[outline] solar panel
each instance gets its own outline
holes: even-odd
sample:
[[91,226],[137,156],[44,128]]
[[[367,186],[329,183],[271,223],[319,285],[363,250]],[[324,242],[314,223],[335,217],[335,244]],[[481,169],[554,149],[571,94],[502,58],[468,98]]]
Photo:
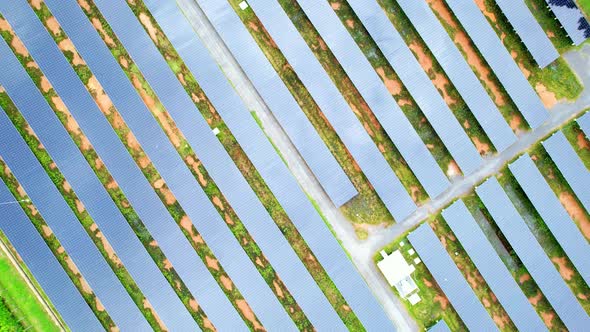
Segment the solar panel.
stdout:
[[[471,173],[481,164],[482,160],[477,150],[443,99],[440,94],[390,21],[382,10],[377,1],[351,0],[349,3],[389,63],[397,74],[453,157],[465,174]],[[367,91],[365,96],[379,97],[381,107],[387,107],[383,112],[391,112],[395,103],[376,74],[371,68],[368,62],[327,1],[301,0],[299,3],[314,25],[350,76],[362,78],[356,85],[359,89],[371,88],[376,91]],[[430,166],[427,171],[433,171]]]
[[590,25],[582,13],[573,0],[546,0],[547,4],[561,24],[575,45],[581,45],[586,39],[590,38]]
[[[203,1],[198,3],[203,9],[242,69],[270,109],[326,192],[336,206],[342,205],[358,194],[356,190],[309,120],[303,112],[283,82],[251,36],[245,29],[242,22],[237,18],[232,8],[222,1]],[[198,17],[193,11],[196,4],[192,1],[180,1],[180,5],[187,16]]]
[[[257,197],[209,126],[152,41],[124,0],[96,0],[95,3],[135,62],[152,88],[211,176],[236,213],[295,299],[315,327],[319,329],[323,326],[327,328],[344,327],[343,323],[307,270]],[[288,319],[282,319],[277,312],[286,313],[282,307],[262,298],[259,294],[254,293],[257,297],[249,298],[250,304],[260,317],[262,323],[270,329],[274,326],[286,326]]]
[[[22,109],[21,111],[32,127],[38,134],[40,139],[91,216],[105,236],[128,271],[168,328],[198,328],[195,322],[149,255],[126,220],[94,173],[57,118],[49,107],[45,106],[44,113],[38,109]],[[96,108],[96,115],[100,112],[72,69],[32,10],[13,11],[9,9],[3,11],[9,21],[14,22],[16,32],[69,109],[84,113],[90,108]],[[5,66],[19,66],[17,58],[4,46],[1,52],[3,59],[11,57],[3,62]],[[24,85],[28,74],[21,68],[12,70],[12,78],[22,80]],[[35,91],[34,85],[30,82],[26,87],[27,91]],[[19,8],[13,5],[12,9]]]
[[546,331],[547,329],[522,291],[473,217],[463,202],[459,200],[443,211],[442,215],[473,262],[517,328],[522,331]]
[[578,198],[583,204],[587,211],[590,211],[590,173],[563,133],[564,132],[558,131],[551,137],[544,142],[543,145]]
[[459,0],[445,0],[463,27],[506,91],[525,118],[529,125],[533,128],[540,126],[549,115],[538,96],[516,64],[478,7],[473,1]]
[[587,138],[590,138],[590,112],[588,113],[586,113],[577,119],[577,122],[580,127],[585,134]]
[[[343,97],[286,14],[277,2],[272,0],[258,0],[249,2],[285,56],[291,64],[328,119],[357,161],[382,199],[390,208],[400,204],[404,209],[393,209],[394,216],[401,221],[400,214],[413,212],[415,206],[400,183],[393,176],[389,166],[385,163],[381,154],[352,111]],[[450,183],[412,126],[353,41],[345,31],[335,30],[350,38],[341,38],[335,46],[332,39],[326,39],[328,46],[332,48],[338,58],[342,57],[346,48],[346,58],[340,62],[375,114],[383,127],[430,196],[435,197],[447,188]],[[340,24],[337,19],[335,23]]]
[[440,242],[438,238],[428,223],[424,223],[408,235],[408,239],[440,287],[447,297],[461,319],[470,330],[498,331],[496,326],[483,306],[461,273]]
[[[74,214],[25,142],[4,112],[0,112],[0,154],[46,222],[80,271],[116,325],[122,329],[138,329],[149,330],[150,326],[90,238]],[[11,74],[13,66],[3,66],[0,72],[0,82],[6,89],[19,109],[30,109],[38,111],[48,107],[41,104],[45,102],[39,93],[32,94],[19,82],[19,78]],[[0,48],[5,50],[6,46],[2,40]]]
[[[277,1],[271,0],[261,0],[259,1],[250,1],[250,5],[255,11],[271,36],[318,104],[326,117],[358,163],[379,196],[396,220],[402,220],[414,211],[416,206],[408,193],[370,137],[352,111],[345,100],[324,70]],[[447,179],[415,132],[410,126],[411,132],[404,132],[405,137],[414,134],[416,140],[431,163],[427,173],[423,163],[412,163],[422,165],[422,172],[417,174],[428,193],[434,196],[440,194],[449,184]],[[236,15],[235,19],[240,20]]]
[[[286,315],[278,302],[238,242],[219,215],[200,186],[180,158],[123,73],[76,3],[52,2],[48,0],[48,5],[98,78],[162,176],[166,183],[228,274],[250,305],[256,310],[256,299],[278,307],[276,316]],[[169,214],[147,181],[141,180],[143,176],[113,132],[106,120],[100,117],[92,122],[84,123],[89,131],[93,131],[97,140],[109,140],[108,144],[101,143],[107,166],[113,165],[121,172],[114,175],[124,191],[128,189],[131,203],[137,205],[138,214],[149,222],[158,242],[183,280],[217,327],[222,326],[240,330],[245,328],[241,319]],[[288,317],[284,317],[286,325],[291,321]],[[94,106],[95,114],[101,114]],[[89,116],[81,113],[82,118]]]
[[584,326],[589,326],[590,322],[588,316],[578,302],[552,263],[546,255],[543,249],[498,182],[495,178],[490,178],[475,190],[514,251],[518,256],[551,305],[569,330],[584,330]]
[[248,110],[215,61],[196,34],[174,1],[146,0],[145,3],[160,26],[222,118],[248,156],[287,214],[347,302],[367,330],[391,328],[392,324],[367,285],[328,228],[278,154],[250,114]]
[[547,36],[542,28],[537,22],[535,18],[523,0],[496,0],[496,2],[532,56],[540,68],[544,68],[558,58],[559,54]]
[[[579,230],[546,181],[529,156],[526,153],[508,167],[514,175],[527,196],[543,219],[547,226],[580,274],[585,281],[590,285],[590,245]],[[584,169],[584,173],[588,176],[588,171]]]
[[398,0],[398,3],[432,53],[464,100],[472,113],[476,118],[498,151],[502,151],[515,142],[516,137],[494,103],[465,59],[425,1],[407,0]]
[[103,327],[78,291],[44,241],[1,179],[0,180],[0,201],[2,205],[0,209],[0,229],[13,246],[62,318],[72,331],[103,331]]

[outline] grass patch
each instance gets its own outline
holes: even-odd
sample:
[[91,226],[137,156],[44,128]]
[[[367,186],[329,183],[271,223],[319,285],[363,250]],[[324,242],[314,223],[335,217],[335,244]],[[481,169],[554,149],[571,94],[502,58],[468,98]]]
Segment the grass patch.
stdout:
[[0,251],[0,331],[5,326],[9,326],[13,329],[18,331],[24,328],[31,328],[37,331],[59,331],[59,327],[55,323],[49,314],[44,308],[34,293],[4,251]]

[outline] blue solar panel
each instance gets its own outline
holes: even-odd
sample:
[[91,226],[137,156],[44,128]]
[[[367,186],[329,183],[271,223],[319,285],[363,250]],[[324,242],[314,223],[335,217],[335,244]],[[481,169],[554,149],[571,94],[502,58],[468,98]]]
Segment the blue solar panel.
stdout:
[[[49,6],[102,84],[144,148],[158,170],[211,249],[254,310],[257,298],[269,305],[276,304],[281,310],[280,305],[229,229],[178,155],[114,60],[76,3],[55,3],[48,1]],[[104,118],[82,124],[95,134],[97,140],[108,138],[110,143],[102,145],[106,166],[113,165],[119,172],[114,175],[123,190],[129,190],[130,200],[142,218],[147,219],[156,235],[156,239],[197,300],[202,304],[206,313],[217,327],[222,326],[237,329],[245,328],[241,319],[217,285],[153,191],[148,183],[143,177]],[[277,310],[277,318],[285,311]],[[94,106],[95,114],[101,114]],[[79,114],[83,119],[89,115]],[[291,321],[286,317],[285,322]]]
[[72,331],[103,331],[103,328],[88,305],[78,291],[33,225],[1,179],[0,180],[0,229],[16,250],[34,277],[59,313],[61,317]]
[[473,217],[463,202],[459,200],[442,212],[444,218],[475,265],[517,328],[522,331],[546,331],[547,329],[522,291]]
[[[83,156],[71,141],[67,133],[50,109],[46,108],[46,113],[33,109],[22,109],[22,113],[39,136],[44,145],[88,211],[90,215],[104,234],[120,259],[168,328],[198,328],[195,322],[151,258],[90,167]],[[100,112],[90,96],[32,10],[17,11],[18,6],[11,6],[11,9],[4,10],[7,19],[12,22],[16,32],[40,67],[70,110],[86,113],[92,108],[96,109],[96,114],[100,116]],[[18,65],[17,59],[6,50],[2,50],[3,58],[11,57],[10,65]],[[26,74],[22,69],[13,75],[24,81]],[[32,84],[26,87],[32,89]]]
[[[400,35],[382,10],[377,1],[351,0],[349,3],[390,64],[412,96],[451,154],[465,174],[471,173],[481,164],[482,160],[478,152],[449,108]],[[365,96],[379,97],[381,107],[386,107],[385,112],[391,112],[394,107],[395,103],[374,71],[334,12],[327,1],[301,0],[300,4],[320,34],[334,53],[349,75],[364,79],[355,85],[360,89],[371,88],[375,91],[368,90]],[[428,167],[425,172],[432,171],[433,167]]]
[[477,6],[474,1],[458,0],[445,0],[477,48],[491,68],[498,79],[504,88],[532,128],[538,127],[549,115],[539,98],[502,43],[495,32]]
[[[394,176],[378,150],[334,84],[288,17],[277,2],[272,0],[259,0],[249,2],[252,7],[296,72],[359,164],[378,193],[397,219],[404,213],[412,212],[415,206],[399,182]],[[337,57],[342,57],[346,51],[346,58],[340,62],[375,114],[383,127],[398,148],[410,167],[431,197],[437,196],[448,187],[449,182],[435,160],[388,91],[352,39],[343,31],[336,30],[349,38],[340,38],[338,44],[332,44],[335,40],[326,38],[327,45],[331,47]],[[393,207],[400,204],[402,209]]]
[[547,4],[561,24],[575,45],[579,45],[589,38],[590,38],[590,25],[576,4],[574,0],[546,0]]
[[516,137],[502,116],[498,109],[465,59],[425,1],[407,0],[397,0],[399,4],[433,54],[476,118],[498,151],[502,151],[515,141]]
[[280,157],[250,114],[248,110],[219,67],[200,40],[174,1],[146,0],[146,4],[154,17],[197,80],[210,100],[275,196],[331,278],[354,312],[368,330],[390,328],[392,324],[360,275],[307,197]]
[[[244,28],[243,24],[237,17],[235,12],[223,1],[205,1],[199,2],[199,3],[235,58],[267,105],[270,109],[326,192],[336,206],[342,205],[358,194],[356,190],[334,157],[330,152],[283,82],[251,36]],[[192,1],[187,1],[182,4],[186,16],[195,16],[193,6],[197,5]]]
[[496,0],[496,2],[528,50],[535,60],[539,67],[544,68],[560,56],[559,54],[523,0]]
[[408,239],[449,300],[451,304],[461,319],[470,330],[487,331],[499,331],[487,312],[461,273],[440,242],[438,238],[428,223],[424,223],[408,235]]
[[[25,142],[4,112],[0,112],[0,154],[46,222],[80,271],[117,326],[122,329],[138,329],[149,330],[150,326],[90,238],[74,214]],[[41,111],[49,107],[37,90],[33,91],[21,83],[28,83],[12,73],[15,67],[3,65],[0,74],[0,82],[14,100],[18,108],[23,110],[27,109]],[[4,50],[7,46],[2,40],[0,49]],[[6,56],[3,51],[2,59]]]
[[562,132],[558,131],[551,137],[544,142],[543,145],[578,198],[583,204],[587,211],[590,211],[590,173],[578,155]]
[[577,122],[580,127],[585,134],[587,138],[590,138],[590,112],[589,112],[587,113],[586,113],[577,119]]
[[[319,105],[322,111],[358,163],[379,196],[396,220],[402,220],[415,210],[416,206],[408,193],[346,102],[285,13],[277,2],[273,0],[250,1],[250,4],[300,78]],[[421,172],[416,175],[431,196],[436,196],[448,187],[448,181],[418,136],[407,122],[409,131],[402,132],[405,138],[412,134],[421,149],[427,157],[426,163],[412,163],[420,166]],[[426,172],[426,165],[429,161],[431,166]],[[398,114],[403,118],[401,111],[397,109]],[[235,15],[236,20],[240,19]]]
[[[529,156],[525,154],[509,166],[510,170],[514,175],[529,199],[544,221],[547,226],[580,274],[585,281],[590,285],[590,245],[579,230],[546,181]],[[584,169],[584,173],[588,176],[588,171]]]
[[[232,207],[305,313],[317,329],[344,326],[341,320],[268,213],[246,181],[193,102],[124,0],[95,0],[96,4],[153,89],[168,112]],[[277,312],[287,315],[282,307],[256,293],[247,300],[260,317],[262,323],[269,327],[288,326],[287,319],[282,319]]]
[[547,299],[568,329],[581,331],[590,324],[590,320],[560,275],[556,268],[546,255],[543,249],[498,182],[495,178],[490,178],[475,190],[509,243]]

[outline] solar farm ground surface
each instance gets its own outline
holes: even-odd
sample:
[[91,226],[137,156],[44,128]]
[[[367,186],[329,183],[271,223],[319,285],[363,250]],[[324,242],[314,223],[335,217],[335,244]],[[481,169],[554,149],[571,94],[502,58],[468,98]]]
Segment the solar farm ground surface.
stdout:
[[[363,330],[362,324],[226,124],[141,0],[127,1],[133,13],[211,129],[219,129],[217,137],[330,305],[349,330]],[[308,330],[314,326],[178,128],[153,88],[115,34],[92,0],[77,0],[87,17],[217,212],[243,248],[256,271],[299,330]],[[186,239],[247,327],[253,331],[264,327],[261,321],[195,226],[113,103],[108,94],[43,1],[29,0],[29,4],[53,38]],[[212,330],[214,325],[157,243],[52,85],[4,18],[0,18],[0,33],[45,98],[119,210],[190,315],[203,330]],[[395,221],[293,69],[251,9],[241,10],[238,5],[242,1],[228,0],[360,195],[348,202],[340,210],[351,221],[357,236],[361,240],[369,236],[369,229],[377,225],[392,225]],[[360,122],[417,205],[428,201],[428,195],[345,72],[295,0],[277,0],[293,22]],[[108,241],[3,88],[0,92],[0,104],[139,309],[154,330],[166,329],[157,313],[121,262]],[[450,154],[402,82],[345,0],[327,0],[436,160],[438,165],[450,180],[462,174]],[[540,70],[492,0],[476,1],[547,108],[575,99],[583,88],[563,58]],[[437,62],[394,0],[378,1],[482,157],[497,151]],[[590,311],[590,289],[546,227],[509,170],[504,168],[497,178],[586,312]],[[427,1],[494,101],[505,120],[518,135],[530,130],[508,96],[443,0]],[[462,199],[500,254],[505,264],[547,326],[556,330],[565,327],[515,254],[505,249],[505,239],[475,193]],[[500,330],[516,330],[502,307],[440,214],[430,216],[428,222]],[[413,275],[421,290],[422,303],[405,307],[420,327],[428,327],[443,317],[453,331],[466,328],[431,275],[422,263]],[[34,205],[24,201],[20,204],[105,329],[116,325]],[[585,238],[590,241],[590,217],[541,144],[536,144],[528,153]],[[535,17],[560,53],[571,49],[565,35],[545,9],[543,0],[525,0]],[[590,168],[590,143],[574,121],[561,129],[587,168]],[[34,301],[16,305],[33,325],[48,326],[52,323]],[[0,160],[0,176],[16,199],[25,200],[28,196],[4,162]],[[0,302],[0,319],[14,320],[14,312],[7,312]],[[385,248],[388,251],[399,248],[400,241],[408,242],[404,234]],[[412,259],[405,249],[401,251],[408,260]]]

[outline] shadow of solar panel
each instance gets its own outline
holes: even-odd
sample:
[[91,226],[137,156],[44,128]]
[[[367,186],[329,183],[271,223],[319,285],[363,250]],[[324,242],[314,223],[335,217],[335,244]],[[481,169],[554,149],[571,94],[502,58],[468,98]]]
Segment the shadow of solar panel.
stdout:
[[0,210],[0,229],[16,250],[57,311],[66,324],[71,330],[88,331],[103,331],[103,327],[61,266],[33,225],[19,204],[9,204],[16,201],[2,180],[0,178],[0,200],[3,204]]
[[498,37],[495,32],[477,6],[474,1],[456,0],[445,0],[459,21],[502,85],[513,101],[525,118],[529,125],[533,128],[540,126],[549,115],[538,96],[516,64]]
[[193,75],[229,128],[304,239],[356,315],[367,329],[378,329],[391,328],[391,322],[372,294],[369,288],[328,228],[275,150],[255,121],[214,60],[174,1],[146,0],[145,2],[152,14]]

